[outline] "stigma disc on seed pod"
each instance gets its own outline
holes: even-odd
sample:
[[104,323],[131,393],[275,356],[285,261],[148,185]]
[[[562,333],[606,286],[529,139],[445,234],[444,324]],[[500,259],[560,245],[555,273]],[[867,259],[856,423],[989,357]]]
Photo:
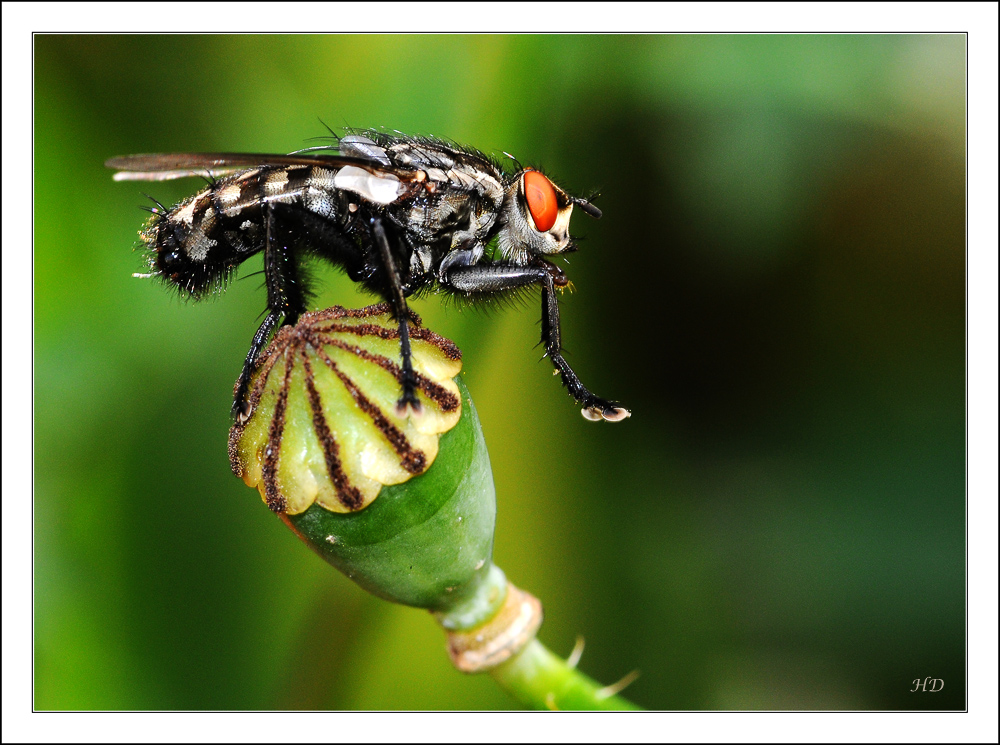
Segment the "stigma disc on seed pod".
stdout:
[[420,416],[397,409],[401,378],[398,325],[384,304],[357,310],[338,307],[303,315],[295,326],[283,327],[260,359],[247,397],[251,415],[231,429],[229,450],[232,468],[249,486],[257,488],[272,511],[296,516],[316,503],[333,512],[356,512],[374,501],[383,486],[402,483],[428,470],[437,455],[439,436],[453,427],[461,416],[461,398],[454,378],[461,369],[461,353],[452,342],[421,327],[415,316],[409,326]]

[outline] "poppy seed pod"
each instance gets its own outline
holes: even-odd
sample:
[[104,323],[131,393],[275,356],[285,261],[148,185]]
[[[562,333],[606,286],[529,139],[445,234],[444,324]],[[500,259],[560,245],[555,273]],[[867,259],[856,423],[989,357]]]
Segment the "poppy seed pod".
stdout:
[[[313,550],[369,592],[391,601],[432,610],[447,631],[461,633],[500,615],[513,597],[502,572],[491,563],[496,504],[489,459],[476,411],[460,378],[461,356],[455,344],[422,327],[418,318],[411,316],[410,337],[420,411],[399,411],[400,378],[398,325],[384,304],[360,310],[332,309],[303,315],[295,327],[284,327],[261,358],[249,390],[250,417],[231,429],[229,449],[233,472],[259,491],[265,503]],[[469,649],[465,639],[454,642],[453,659],[483,656],[490,665],[509,656],[505,649],[523,643],[516,639],[493,640],[491,650]],[[541,621],[540,605],[532,618],[516,620],[521,637],[530,628],[529,640]]]
[[233,472],[259,491],[266,505],[318,554],[369,592],[391,601],[430,610],[446,632],[448,652],[455,667],[466,673],[487,671],[519,700],[535,708],[635,708],[615,695],[622,685],[603,687],[575,670],[576,659],[561,661],[534,638],[543,618],[540,601],[509,583],[492,561],[496,503],[489,457],[475,408],[459,376],[462,355],[452,342],[428,330],[411,313],[408,325],[418,406],[400,406],[399,326],[386,303],[359,310],[331,309],[302,315],[296,325],[282,328],[258,362],[247,393],[248,412],[230,431],[229,452]]

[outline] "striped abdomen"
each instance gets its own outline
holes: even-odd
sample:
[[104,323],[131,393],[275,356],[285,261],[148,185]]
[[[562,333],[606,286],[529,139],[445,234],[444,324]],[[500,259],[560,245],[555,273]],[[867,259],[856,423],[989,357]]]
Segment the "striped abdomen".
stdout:
[[336,185],[338,170],[307,166],[263,167],[247,170],[225,177],[164,213],[157,213],[141,232],[142,241],[153,251],[150,262],[154,272],[187,293],[198,296],[226,280],[240,263],[264,248],[266,236],[265,212],[267,204],[298,205],[323,218],[336,218],[343,208],[338,204],[341,192]]

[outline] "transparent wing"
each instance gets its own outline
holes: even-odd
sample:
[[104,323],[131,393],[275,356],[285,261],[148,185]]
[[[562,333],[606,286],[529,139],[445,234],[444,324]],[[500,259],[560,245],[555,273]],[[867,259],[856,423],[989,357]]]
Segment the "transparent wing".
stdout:
[[194,176],[206,176],[217,177],[242,170],[263,166],[283,167],[300,165],[339,168],[346,166],[355,166],[375,175],[391,173],[401,181],[419,180],[418,171],[388,166],[378,161],[346,156],[325,154],[309,155],[291,154],[287,155],[240,153],[176,153],[172,154],[140,154],[115,157],[105,161],[105,166],[118,171],[113,177],[115,181],[162,181]]

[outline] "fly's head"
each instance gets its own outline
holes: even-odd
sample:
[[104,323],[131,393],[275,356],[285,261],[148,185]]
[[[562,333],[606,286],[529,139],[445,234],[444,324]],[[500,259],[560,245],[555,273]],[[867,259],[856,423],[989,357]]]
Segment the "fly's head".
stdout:
[[601,211],[585,199],[569,195],[538,170],[525,169],[517,175],[508,190],[503,207],[503,228],[499,234],[500,248],[504,255],[525,262],[531,258],[566,253],[576,249],[569,232],[569,225],[574,206],[578,206],[587,214],[596,218],[601,217]]

